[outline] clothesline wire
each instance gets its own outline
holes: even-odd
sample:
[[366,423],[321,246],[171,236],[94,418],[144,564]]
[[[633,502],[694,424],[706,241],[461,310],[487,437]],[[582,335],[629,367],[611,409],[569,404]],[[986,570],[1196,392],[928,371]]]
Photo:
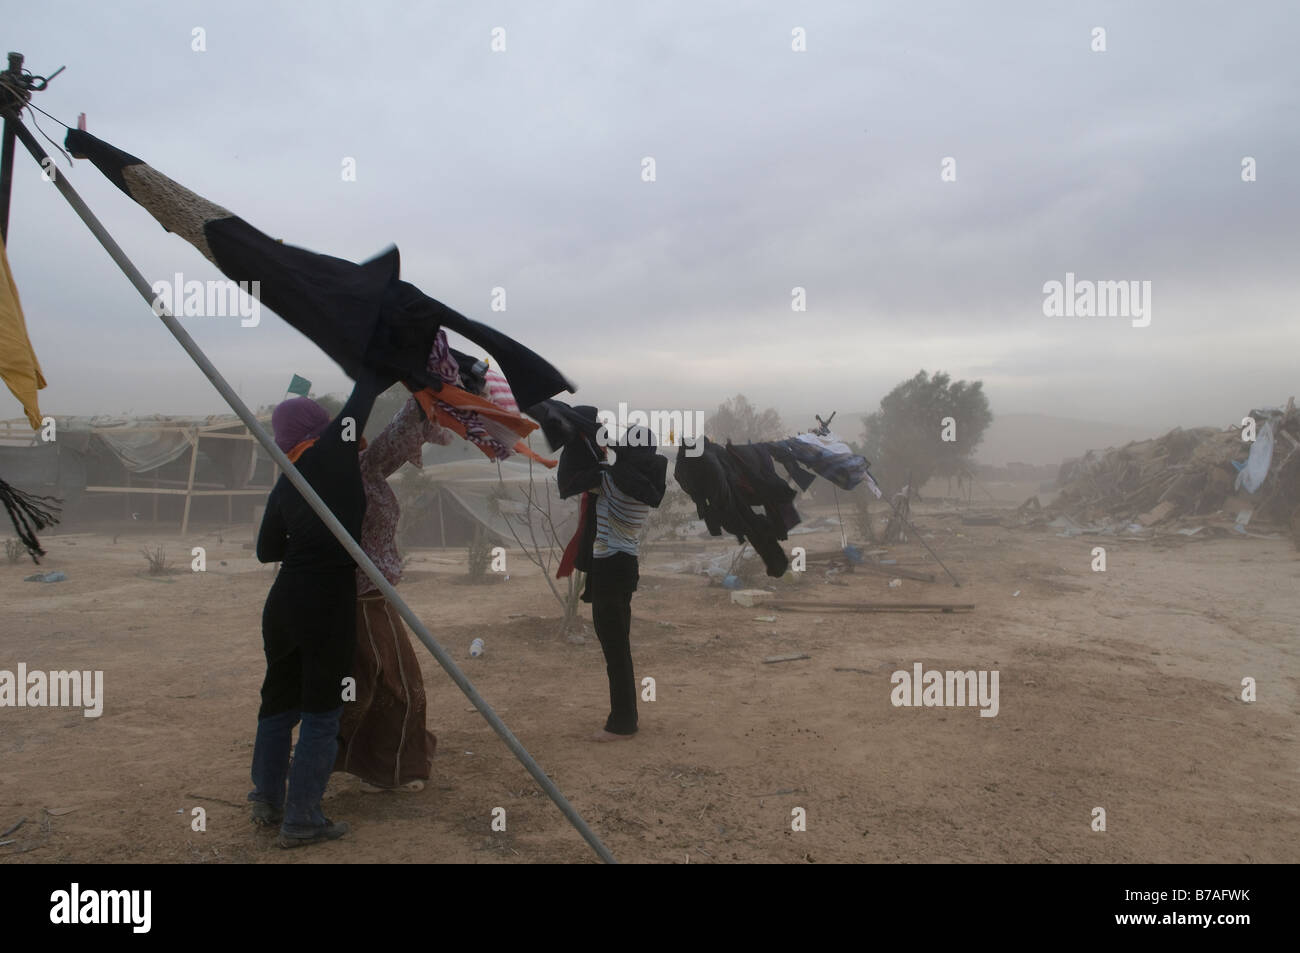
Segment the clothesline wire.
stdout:
[[25,105],[29,108],[36,110],[61,125],[66,129],[71,130],[71,126],[29,101]]
[[[8,105],[17,107],[12,110],[13,121],[20,121],[23,108],[29,108],[46,116],[67,129],[72,129],[69,125],[30,101],[26,90],[15,87],[10,80],[8,73],[0,72],[0,85],[6,88],[13,97],[13,102]],[[68,162],[70,168],[72,163],[71,156],[53,139],[44,130],[33,115],[31,121],[38,131]],[[27,75],[31,75],[29,71],[24,71]]]
[[[46,133],[33,116],[32,123],[46,140],[66,159],[70,168],[72,165],[72,158],[69,153]],[[66,128],[71,129],[66,124],[42,110],[29,103],[27,105],[47,116]]]

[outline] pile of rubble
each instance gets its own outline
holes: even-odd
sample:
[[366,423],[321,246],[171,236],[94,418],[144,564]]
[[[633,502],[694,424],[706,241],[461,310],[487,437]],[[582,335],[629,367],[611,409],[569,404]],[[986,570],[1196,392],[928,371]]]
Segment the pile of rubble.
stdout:
[[1044,522],[1080,532],[1124,531],[1138,533],[1155,526],[1170,527],[1186,524],[1225,524],[1241,533],[1248,524],[1270,523],[1285,529],[1300,531],[1300,415],[1292,398],[1284,409],[1270,408],[1251,410],[1251,422],[1224,430],[1210,428],[1176,429],[1159,438],[1133,442],[1119,448],[1090,452],[1083,457],[1063,462],[1058,477],[1059,494],[1052,504],[1032,514],[1022,507],[1025,522]]

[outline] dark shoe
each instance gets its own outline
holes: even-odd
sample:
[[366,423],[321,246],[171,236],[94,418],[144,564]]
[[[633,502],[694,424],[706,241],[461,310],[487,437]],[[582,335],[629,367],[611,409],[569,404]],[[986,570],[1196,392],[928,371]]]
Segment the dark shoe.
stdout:
[[271,828],[278,827],[282,824],[284,815],[283,810],[268,803],[260,802],[253,802],[251,817],[253,824],[262,828]]
[[288,832],[282,828],[279,835],[279,843],[281,847],[286,849],[304,846],[339,839],[349,832],[349,825],[345,822],[332,822],[327,819],[324,827],[316,831],[308,833],[294,833]]

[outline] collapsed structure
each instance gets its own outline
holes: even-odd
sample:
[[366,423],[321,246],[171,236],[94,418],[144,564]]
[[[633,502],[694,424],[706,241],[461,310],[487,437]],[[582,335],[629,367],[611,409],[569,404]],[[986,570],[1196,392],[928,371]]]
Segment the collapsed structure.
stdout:
[[1300,416],[1291,397],[1285,408],[1254,408],[1242,425],[1219,430],[1213,428],[1175,429],[1160,437],[1131,443],[1063,462],[1058,477],[1059,496],[1041,512],[1046,519],[1056,518],[1065,529],[1083,531],[1140,531],[1154,526],[1194,521],[1206,525],[1228,521],[1241,533],[1249,523],[1269,523],[1283,527],[1300,524]]

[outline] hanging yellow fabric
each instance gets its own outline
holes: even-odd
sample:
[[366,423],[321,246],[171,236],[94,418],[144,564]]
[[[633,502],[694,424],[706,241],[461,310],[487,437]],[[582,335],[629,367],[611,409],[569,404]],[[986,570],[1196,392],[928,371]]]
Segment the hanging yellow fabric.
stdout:
[[3,242],[0,240],[0,377],[23,406],[30,425],[34,430],[40,428],[42,418],[38,406],[37,391],[47,386],[28,336],[17,290],[10,271]]

